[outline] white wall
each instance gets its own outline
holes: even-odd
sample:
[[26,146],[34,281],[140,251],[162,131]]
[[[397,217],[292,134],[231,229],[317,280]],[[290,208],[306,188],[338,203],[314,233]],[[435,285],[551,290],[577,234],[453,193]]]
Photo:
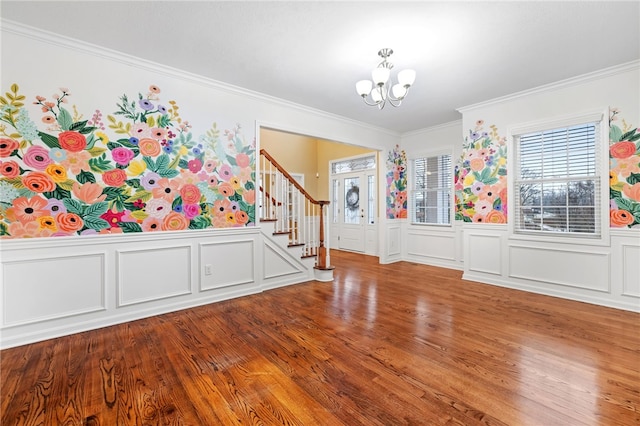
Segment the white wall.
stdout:
[[[258,228],[244,228],[74,237],[6,240],[0,242],[0,310],[0,347],[9,347],[147,316],[252,293],[275,287],[314,279],[306,262],[289,253]],[[121,94],[134,95],[153,84],[161,88],[163,99],[176,99],[182,117],[193,125],[194,134],[203,134],[215,122],[221,130],[241,125],[248,141],[255,139],[258,125],[287,129],[322,138],[354,144],[366,142],[374,148],[387,150],[399,142],[398,134],[230,86],[179,70],[144,61],[95,46],[2,21],[2,68],[1,85],[4,93],[14,82],[19,85],[34,120],[41,116],[38,108],[32,104],[37,94],[48,97],[60,87],[67,87],[71,93],[68,109],[75,105],[93,109],[79,111],[88,119],[96,108],[111,114]]]
[[[558,238],[536,241],[515,238],[509,231],[509,226],[504,224],[489,224],[467,223],[463,226],[464,264],[464,278],[519,289],[635,311],[640,311],[640,229],[613,229],[600,246]],[[596,110],[604,112],[606,124],[608,108],[619,108],[621,116],[631,125],[640,126],[640,63],[634,62],[518,94],[462,108],[463,118],[462,131],[473,129],[478,120],[496,126],[501,136],[505,136],[510,145],[509,129],[528,123],[554,119]],[[604,151],[608,152],[608,138],[602,141]],[[608,208],[609,199],[605,197],[603,207]],[[604,220],[608,223],[608,210]]]
[[[410,261],[457,269],[463,269],[462,224],[454,221],[452,216],[451,226],[412,224],[410,219],[401,220],[401,226],[394,228],[388,228],[388,233],[401,232],[399,237],[402,259]],[[405,151],[409,162],[416,158],[445,154],[450,154],[452,159],[452,168],[461,152],[462,128],[462,120],[441,125],[402,135],[402,147]],[[452,206],[453,204],[453,188],[452,190]]]

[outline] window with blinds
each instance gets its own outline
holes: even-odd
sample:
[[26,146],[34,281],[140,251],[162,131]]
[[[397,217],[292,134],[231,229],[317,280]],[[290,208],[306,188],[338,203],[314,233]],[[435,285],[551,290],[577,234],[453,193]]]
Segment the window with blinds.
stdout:
[[452,183],[451,168],[451,155],[440,155],[431,157],[413,159],[412,175],[411,206],[411,223],[451,225],[451,187]]
[[569,127],[524,134],[514,137],[516,152],[515,195],[514,230],[518,233],[577,235],[599,237],[601,232],[600,218],[600,187],[602,168],[599,162],[599,123],[588,123]]

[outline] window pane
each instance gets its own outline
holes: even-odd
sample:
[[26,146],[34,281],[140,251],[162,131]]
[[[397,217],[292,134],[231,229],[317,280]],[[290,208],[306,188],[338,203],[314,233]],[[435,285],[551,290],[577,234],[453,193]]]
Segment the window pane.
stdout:
[[599,232],[595,225],[599,222],[597,206],[599,202],[599,177],[600,169],[597,161],[599,126],[598,122],[526,134],[516,137],[516,162],[518,170],[515,177],[516,199],[515,231],[527,231],[532,230],[555,233],[589,233],[597,236]]
[[451,155],[441,155],[432,157],[418,158],[413,161],[413,172],[411,200],[412,222],[416,223],[439,224],[450,224],[451,208]]

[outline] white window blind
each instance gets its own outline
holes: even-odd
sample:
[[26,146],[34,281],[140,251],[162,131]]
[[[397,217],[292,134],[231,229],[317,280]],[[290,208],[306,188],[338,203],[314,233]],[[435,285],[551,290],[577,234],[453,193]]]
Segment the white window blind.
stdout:
[[515,232],[541,234],[545,233],[590,236],[599,237],[601,232],[600,201],[600,177],[602,167],[599,163],[599,123],[589,123],[574,126],[524,134],[514,137],[516,149],[515,200]]
[[413,159],[413,180],[411,195],[411,219],[413,223],[436,224],[451,224],[451,155],[440,155],[431,157]]

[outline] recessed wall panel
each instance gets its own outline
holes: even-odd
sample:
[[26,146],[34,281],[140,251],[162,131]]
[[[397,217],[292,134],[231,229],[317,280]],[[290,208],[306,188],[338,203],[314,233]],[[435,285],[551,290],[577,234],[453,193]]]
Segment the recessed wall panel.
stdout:
[[509,277],[530,280],[553,284],[606,292],[610,291],[609,278],[610,274],[609,257],[608,252],[580,251],[520,246],[509,246]]
[[124,306],[167,298],[191,293],[191,246],[180,246],[178,247],[171,247],[117,252],[118,284],[118,306]]
[[242,284],[255,282],[254,261],[254,244],[253,240],[247,240],[243,241],[221,242],[202,244],[200,246],[200,273],[201,279],[200,290],[209,290]]
[[467,239],[468,245],[467,255],[468,269],[470,271],[501,275],[501,262],[502,252],[501,237],[496,235],[470,234]]
[[622,248],[623,260],[622,265],[623,263],[623,295],[630,296],[640,297],[640,247],[633,245],[623,245]]
[[450,260],[455,260],[455,243],[453,235],[423,234],[424,233],[409,233],[407,236],[407,254],[417,256],[427,257]]
[[3,281],[2,290],[3,326],[11,326],[61,318],[105,309],[105,266],[104,253],[44,258],[20,261],[3,262]]

